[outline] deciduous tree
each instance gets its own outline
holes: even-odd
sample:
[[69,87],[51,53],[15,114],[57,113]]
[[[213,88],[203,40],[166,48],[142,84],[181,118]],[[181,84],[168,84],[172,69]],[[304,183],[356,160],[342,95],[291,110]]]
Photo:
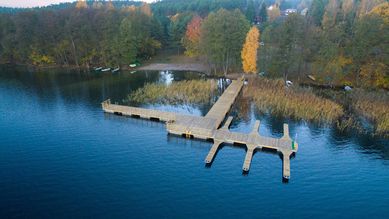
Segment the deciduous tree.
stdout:
[[231,67],[240,67],[241,63],[240,54],[247,33],[250,27],[249,23],[243,14],[237,9],[233,11],[229,11],[224,9],[221,9],[216,12],[210,13],[208,17],[204,21],[202,25],[200,43],[202,52],[208,59],[210,63],[214,66],[214,70],[221,69],[226,76]]
[[184,46],[186,49],[185,54],[190,57],[197,56],[200,54],[199,47],[201,32],[201,24],[203,20],[199,15],[193,17],[191,21],[188,23],[185,35],[182,41]]
[[280,9],[278,4],[273,4],[275,5],[270,6],[267,11],[269,21],[271,22],[277,19],[281,14]]
[[87,8],[88,6],[85,0],[78,0],[76,4],[76,8],[78,9]]
[[241,54],[243,70],[246,73],[255,73],[257,70],[257,53],[259,45],[259,40],[260,34],[258,28],[254,25],[247,34],[246,38]]

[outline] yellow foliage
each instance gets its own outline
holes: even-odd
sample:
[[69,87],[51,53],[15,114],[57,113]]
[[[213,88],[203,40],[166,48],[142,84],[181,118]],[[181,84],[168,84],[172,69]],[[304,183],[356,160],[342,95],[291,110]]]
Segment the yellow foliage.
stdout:
[[37,52],[33,51],[30,55],[29,57],[32,62],[33,65],[39,65],[50,64],[54,64],[54,60],[51,56],[38,54]]
[[271,22],[273,21],[281,15],[281,11],[280,10],[278,4],[277,4],[270,6],[267,11],[269,20]]
[[342,77],[346,76],[342,73],[344,72],[344,68],[352,64],[352,59],[346,57],[342,55],[341,55],[333,57],[331,60],[327,61],[326,62],[323,69],[315,69],[321,72],[321,73],[322,74],[318,75],[318,79],[320,82],[324,82],[329,83],[327,82],[338,83],[345,78]]
[[243,69],[244,73],[255,73],[257,70],[257,52],[259,45],[258,41],[259,41],[260,34],[258,28],[254,25],[247,34],[245,43],[244,43],[241,54]]
[[357,14],[358,17],[361,17],[367,14],[376,6],[380,4],[385,2],[385,0],[361,0],[359,6],[359,8]]
[[352,60],[351,58],[347,58],[343,56],[339,56],[338,59],[339,65],[342,67],[346,67],[344,66],[352,64]]
[[368,86],[374,86],[384,88],[389,88],[389,77],[384,74],[389,71],[388,66],[382,63],[369,63],[364,65],[363,65],[360,70],[360,74],[363,79],[365,84]]
[[369,15],[373,15],[374,14],[378,15],[383,19],[386,24],[389,24],[389,2],[386,2],[379,5],[378,5],[372,9],[369,13]]

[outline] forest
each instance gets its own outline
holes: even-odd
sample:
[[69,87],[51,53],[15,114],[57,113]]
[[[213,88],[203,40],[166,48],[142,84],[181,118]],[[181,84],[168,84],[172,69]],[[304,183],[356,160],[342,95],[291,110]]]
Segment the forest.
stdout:
[[98,66],[126,66],[131,63],[144,61],[167,49],[177,49],[187,56],[196,57],[211,66],[213,74],[225,74],[243,71],[257,73],[273,77],[293,78],[297,80],[309,77],[317,82],[328,85],[349,85],[361,87],[389,88],[389,2],[384,0],[162,0],[151,4],[129,1],[80,1],[39,8],[25,9],[0,8],[0,63],[7,63],[40,66],[67,66],[83,68]]

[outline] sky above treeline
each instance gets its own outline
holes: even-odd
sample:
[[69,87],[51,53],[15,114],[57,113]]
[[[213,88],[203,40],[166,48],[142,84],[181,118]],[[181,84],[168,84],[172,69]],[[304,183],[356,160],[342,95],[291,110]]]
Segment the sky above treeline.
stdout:
[[[52,4],[56,4],[66,2],[73,2],[76,0],[0,0],[0,7],[17,7],[21,8],[26,7],[36,7],[47,6]],[[142,1],[148,2],[152,2],[155,0],[144,0]]]

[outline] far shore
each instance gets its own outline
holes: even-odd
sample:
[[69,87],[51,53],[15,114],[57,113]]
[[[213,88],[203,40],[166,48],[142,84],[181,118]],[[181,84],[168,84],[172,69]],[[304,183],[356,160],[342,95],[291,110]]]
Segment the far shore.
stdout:
[[205,66],[207,65],[196,63],[189,64],[171,63],[152,63],[136,68],[136,70],[156,70],[163,71],[167,70],[176,71],[191,71],[207,73],[209,72],[209,67]]

